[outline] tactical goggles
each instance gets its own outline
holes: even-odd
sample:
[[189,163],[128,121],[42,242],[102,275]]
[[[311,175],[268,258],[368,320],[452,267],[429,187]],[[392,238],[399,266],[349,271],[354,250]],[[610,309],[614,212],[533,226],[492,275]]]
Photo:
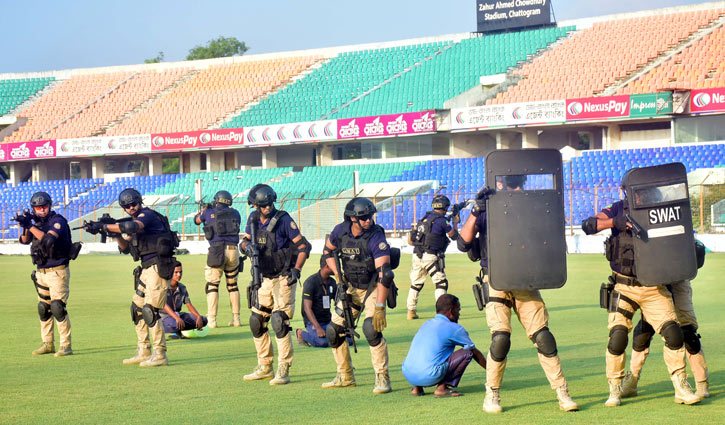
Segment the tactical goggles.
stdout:
[[50,205],[42,205],[38,206],[34,206],[32,207],[34,211],[42,211],[50,207],[48,206]]

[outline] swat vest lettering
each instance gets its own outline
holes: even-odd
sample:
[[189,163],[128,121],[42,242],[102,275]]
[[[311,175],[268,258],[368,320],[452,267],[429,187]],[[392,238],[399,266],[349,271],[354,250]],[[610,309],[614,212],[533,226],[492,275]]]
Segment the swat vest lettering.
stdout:
[[[31,244],[31,257],[33,264],[39,266],[44,264],[51,260],[71,260],[71,251],[75,250],[70,242],[71,238],[70,229],[66,226],[64,234],[59,235],[53,244],[49,249],[43,247],[41,240],[33,236]],[[46,233],[51,230],[55,230],[50,228],[50,220],[55,217],[59,217],[68,223],[64,217],[51,210],[46,219],[35,225],[43,232]],[[76,258],[80,249],[80,243],[74,257],[72,259]]]
[[149,255],[156,255],[160,257],[168,258],[173,256],[175,248],[179,247],[179,241],[177,233],[171,230],[167,217],[149,208],[143,208],[140,212],[148,214],[151,213],[156,214],[163,224],[164,232],[153,234],[141,233],[133,234],[129,247],[130,252],[135,262],[143,257]]
[[411,238],[413,242],[414,250],[415,254],[420,258],[424,252],[432,254],[444,253],[450,242],[445,234],[433,234],[431,230],[434,222],[440,218],[445,216],[435,211],[428,211],[423,217],[415,226]]
[[[605,244],[605,255],[613,267],[618,266],[620,270],[618,272],[626,276],[636,277],[635,257],[634,246],[634,237],[631,231],[628,230],[624,232],[619,232],[617,236],[611,236],[606,239]],[[623,214],[627,214],[629,210],[626,199],[624,202],[624,210]]]
[[214,221],[211,225],[205,224],[204,227],[204,232],[206,240],[211,240],[215,236],[229,236],[238,235],[240,231],[240,222],[232,208],[226,207],[214,208]]
[[258,220],[259,214],[255,214],[252,219],[252,225],[257,226],[256,233],[257,243],[260,248],[260,266],[263,276],[269,278],[277,277],[289,270],[292,265],[292,256],[293,248],[291,245],[283,249],[278,249],[276,242],[276,235],[277,225],[280,219],[288,214],[287,212],[278,210],[270,220],[266,228],[262,229],[258,227]]
[[375,226],[364,232],[359,238],[355,238],[346,231],[340,239],[341,261],[344,274],[346,278],[351,285],[359,289],[367,289],[372,280],[375,276],[376,272],[374,259],[368,248],[368,242],[371,237],[378,232],[384,233],[383,228],[378,225],[373,225]]

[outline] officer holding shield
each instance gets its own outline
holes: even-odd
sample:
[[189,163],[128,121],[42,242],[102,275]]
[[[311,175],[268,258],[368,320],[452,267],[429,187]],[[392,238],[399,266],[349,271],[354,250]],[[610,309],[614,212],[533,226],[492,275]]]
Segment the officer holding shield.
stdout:
[[435,286],[435,296],[436,300],[442,295],[447,293],[448,281],[445,272],[445,252],[450,242],[449,237],[455,240],[458,236],[456,225],[459,220],[457,213],[451,218],[453,227],[447,221],[445,215],[450,205],[450,199],[444,195],[436,195],[432,201],[432,211],[428,211],[414,226],[409,236],[408,243],[414,246],[414,252],[410,274],[411,284],[407,300],[408,320],[414,320],[418,318],[417,311],[418,300],[420,292],[423,288],[427,276],[430,276]]
[[[301,233],[297,225],[287,212],[275,208],[277,193],[267,184],[256,184],[249,192],[248,203],[257,209],[250,214],[247,220],[246,235],[256,235],[256,245],[259,249],[259,263],[263,279],[260,287],[257,291],[256,304],[252,305],[249,322],[257,353],[258,363],[253,372],[242,377],[246,381],[271,379],[270,385],[283,385],[290,382],[289,372],[293,359],[293,351],[290,322],[294,313],[296,286],[300,278],[301,270],[310,253],[310,244]],[[275,333],[278,351],[278,365],[276,374],[272,373],[273,351],[268,330],[268,321]],[[255,255],[251,249],[251,241],[245,237],[242,241],[242,249],[250,256]]]
[[237,282],[241,262],[238,249],[241,217],[238,211],[231,207],[232,203],[232,196],[227,190],[217,191],[214,197],[214,203],[210,208],[206,208],[195,216],[194,220],[197,225],[203,224],[204,234],[209,243],[209,247],[205,272],[208,309],[207,315],[209,328],[217,328],[216,318],[218,309],[219,289],[222,274],[226,275],[226,286],[229,296],[233,316],[228,326],[240,327],[240,295]]
[[[577,411],[579,406],[570,397],[558,353],[556,341],[548,326],[548,313],[539,289],[555,288],[563,285],[566,279],[566,253],[563,226],[563,194],[555,188],[561,188],[561,156],[556,150],[528,150],[524,151],[494,151],[486,159],[487,182],[498,182],[501,190],[496,191],[486,188],[479,193],[473,206],[471,214],[463,226],[458,241],[458,249],[467,253],[472,261],[480,260],[481,270],[479,277],[481,291],[477,295],[480,309],[485,306],[487,323],[492,335],[490,348],[487,356],[486,379],[486,394],[482,409],[488,413],[498,413],[502,411],[499,392],[511,343],[511,314],[513,309],[538,352],[539,361],[551,386],[556,392],[560,408],[565,411]],[[554,185],[546,190],[523,192],[527,178],[525,169],[535,169],[554,176]],[[541,231],[551,228],[551,232]],[[510,174],[517,171],[523,174]]]
[[31,244],[31,258],[38,269],[31,274],[38,296],[38,309],[41,325],[42,346],[33,352],[33,356],[54,353],[54,343],[53,318],[56,321],[60,338],[60,348],[55,354],[55,358],[73,354],[71,343],[71,324],[66,308],[69,292],[69,261],[76,258],[80,250],[80,243],[72,243],[70,230],[66,219],[51,209],[52,203],[50,195],[45,192],[37,192],[32,195],[30,202],[32,213],[27,212],[14,218],[23,230],[19,238],[20,244]]
[[606,229],[613,229],[605,244],[605,253],[612,271],[608,284],[602,284],[601,305],[609,311],[609,342],[606,354],[606,369],[610,393],[605,405],[609,407],[620,406],[622,397],[622,380],[625,375],[626,349],[634,313],[640,308],[655,332],[661,335],[665,342],[663,354],[675,392],[674,402],[688,405],[697,403],[702,399],[692,391],[686,379],[685,360],[685,336],[678,322],[671,294],[666,285],[694,277],[697,272],[691,214],[685,167],[680,162],[664,165],[631,169],[622,177],[622,188],[626,198],[605,208],[595,216],[583,221],[582,228],[586,234],[594,234]]

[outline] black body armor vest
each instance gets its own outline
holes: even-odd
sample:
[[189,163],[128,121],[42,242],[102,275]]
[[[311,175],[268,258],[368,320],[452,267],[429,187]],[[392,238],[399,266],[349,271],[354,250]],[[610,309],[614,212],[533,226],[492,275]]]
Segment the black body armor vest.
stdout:
[[341,261],[344,274],[349,283],[355,287],[361,289],[367,289],[376,272],[375,263],[371,253],[368,248],[368,241],[375,233],[380,232],[384,233],[384,229],[376,224],[370,229],[366,231],[358,238],[354,238],[349,233],[344,233],[340,240]]

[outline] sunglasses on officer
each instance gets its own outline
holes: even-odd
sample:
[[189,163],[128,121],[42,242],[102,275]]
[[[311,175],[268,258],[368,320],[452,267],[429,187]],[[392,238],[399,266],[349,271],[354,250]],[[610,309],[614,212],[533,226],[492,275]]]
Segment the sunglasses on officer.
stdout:
[[126,204],[122,205],[122,208],[126,209],[135,207],[139,205],[139,202],[133,201]]
[[50,208],[49,205],[41,205],[39,206],[34,206],[32,207],[34,211],[43,211]]
[[373,215],[371,214],[366,214],[368,215],[359,216],[356,218],[360,221],[367,221],[372,219]]

